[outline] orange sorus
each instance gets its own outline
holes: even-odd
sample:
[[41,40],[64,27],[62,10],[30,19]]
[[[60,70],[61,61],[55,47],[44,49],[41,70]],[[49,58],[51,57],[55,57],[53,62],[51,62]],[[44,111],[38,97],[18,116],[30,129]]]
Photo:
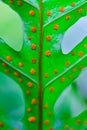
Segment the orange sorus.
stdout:
[[51,54],[50,50],[47,50],[45,53],[45,54],[48,58]]
[[28,108],[27,111],[30,112],[33,110],[30,108]]
[[53,92],[54,90],[53,86],[52,88],[51,86],[49,89],[50,92]]
[[70,126],[66,125],[65,124],[64,129],[68,129],[69,127]]
[[79,70],[82,70],[83,68],[83,66],[79,66]]
[[22,2],[19,0],[17,3],[18,5],[22,5]]
[[9,68],[8,70],[7,68],[5,71],[6,74],[9,74],[10,72]]
[[51,16],[51,11],[47,11],[47,16]]
[[36,59],[34,58],[32,58],[32,63],[36,63]]
[[30,91],[28,89],[26,92],[27,95],[30,95]]
[[75,2],[72,2],[71,6],[74,7],[75,6]]
[[87,125],[87,121],[84,121],[84,124]]
[[85,9],[87,12],[87,7]]
[[59,80],[62,82],[66,81],[65,80],[65,78],[63,77]]
[[28,82],[27,86],[28,84],[28,87],[32,88],[33,85],[32,82]]
[[84,48],[87,48],[87,44],[84,44]]
[[66,15],[66,20],[69,20],[70,18],[69,14],[67,17]]
[[23,63],[21,62],[19,62],[19,66],[22,67],[23,67]]
[[54,70],[54,74],[57,74],[58,72],[58,70]]
[[81,13],[82,12],[82,8],[80,8],[79,10],[78,8],[78,13]]
[[29,12],[30,16],[34,16],[35,14],[34,10],[30,10]]
[[78,55],[80,57],[84,56],[83,55],[83,52],[79,52]]
[[19,82],[23,82],[23,79],[21,78],[19,78]]
[[33,100],[32,98],[31,104],[36,105],[37,102],[35,98]]
[[45,104],[44,107],[46,110],[48,108],[48,104]]
[[70,128],[70,130],[74,130],[74,128]]
[[9,3],[12,4],[13,4],[13,0],[9,0]]
[[45,75],[45,78],[48,78],[49,74],[47,73],[45,73],[44,77]]
[[36,30],[36,26],[33,26],[32,28],[32,32],[36,32],[37,28]]
[[52,116],[50,115],[52,114],[49,110],[48,115],[48,116]]
[[34,50],[36,49],[36,44],[31,44],[31,49]]
[[30,72],[33,76],[36,72],[34,68],[33,67],[30,71]]
[[0,127],[3,127],[4,125],[1,121],[0,123]]
[[65,8],[63,7],[62,6],[59,10],[60,12],[64,12]]
[[55,24],[54,27],[55,30],[58,30],[59,27],[58,24]]
[[74,52],[72,52],[72,56],[75,56],[76,53]]
[[49,127],[49,130],[53,130],[52,126],[50,129]]
[[76,124],[80,125],[78,124],[81,124],[81,120],[77,120],[76,123]]
[[14,74],[14,75],[18,77],[19,76],[20,76],[19,72],[15,71]]
[[3,62],[2,65],[4,68],[5,66],[6,68],[7,64]]
[[49,41],[51,40],[51,36],[47,35],[49,36],[46,36],[46,40]]
[[31,36],[28,36],[28,40],[31,40]]
[[76,68],[74,68],[73,67],[72,72],[76,72]]
[[33,123],[34,122],[36,121],[36,118],[32,116],[33,117],[29,117],[28,120],[28,121]]
[[11,56],[6,56],[6,60],[9,61],[13,60],[12,59]]
[[69,78],[72,79],[72,75],[69,75]]
[[45,120],[44,124],[47,125],[49,124],[49,120]]
[[64,64],[67,66],[71,65],[70,64],[70,62],[68,61]]

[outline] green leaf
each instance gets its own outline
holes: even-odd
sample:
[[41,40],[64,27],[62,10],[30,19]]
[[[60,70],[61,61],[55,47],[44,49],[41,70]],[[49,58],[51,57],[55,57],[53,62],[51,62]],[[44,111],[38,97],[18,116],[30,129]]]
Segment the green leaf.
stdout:
[[4,40],[6,43],[7,44],[13,49],[16,51],[20,51],[22,49],[23,43],[23,30],[22,23],[21,19],[18,14],[14,11],[8,6],[2,2],[0,2],[0,38]]
[[[87,112],[83,104],[87,104],[85,89],[82,88],[82,84],[86,81],[86,75],[79,77],[81,73],[82,69],[87,67],[87,49],[86,24],[86,20],[83,19],[87,17],[87,2],[84,0],[58,0],[16,0],[18,1],[10,0],[2,0],[1,4],[6,6],[7,11],[3,8],[0,12],[1,16],[3,17],[0,21],[3,21],[3,27],[0,22],[0,27],[5,29],[1,32],[6,38],[9,34],[9,41],[11,41],[11,44],[1,37],[0,44],[0,71],[15,81],[11,83],[11,85],[14,86],[14,82],[20,87],[23,93],[24,105],[25,109],[24,116],[21,117],[20,121],[15,119],[15,117],[12,118],[8,118],[7,113],[5,115],[2,111],[0,115],[4,115],[4,119],[0,116],[0,120],[2,124],[2,130],[6,129],[12,130],[16,129],[23,130],[57,130],[70,129],[72,128],[76,130],[81,130],[87,128],[86,122],[87,118],[86,116]],[[16,112],[17,105],[12,107],[10,103],[8,111],[15,109]],[[16,98],[16,94],[13,94],[14,99],[18,101]],[[79,28],[78,35],[76,32],[76,28]],[[67,49],[69,51],[66,53],[62,51]],[[12,40],[12,38],[13,32],[16,32]],[[9,26],[6,26],[7,21],[8,19]],[[82,89],[76,89],[79,85]],[[8,77],[6,83],[7,85],[9,82]],[[81,26],[77,27],[79,21]],[[74,31],[73,32],[71,28],[74,27]],[[68,32],[67,38],[64,38]],[[82,95],[78,95],[80,91]],[[10,10],[8,15],[7,14],[8,10]],[[2,88],[1,83],[0,84],[0,88]],[[85,21],[84,25],[82,21]],[[12,17],[10,17],[10,12],[11,14]],[[14,31],[12,29],[12,28],[16,30]],[[5,82],[5,77],[3,82]],[[9,98],[9,103],[11,100]],[[19,114],[21,112],[21,108],[20,110]],[[71,38],[68,40],[66,39]],[[69,34],[72,33],[72,35]],[[11,94],[8,95],[11,96]]]

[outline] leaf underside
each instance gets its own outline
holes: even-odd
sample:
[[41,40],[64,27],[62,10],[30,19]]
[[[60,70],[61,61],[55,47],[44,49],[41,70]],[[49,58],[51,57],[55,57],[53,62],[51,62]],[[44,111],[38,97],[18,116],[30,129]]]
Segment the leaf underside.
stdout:
[[[80,75],[82,74],[85,69],[83,71],[82,69],[87,67],[87,34],[80,40],[77,41],[80,43],[75,43],[74,48],[70,45],[77,39],[69,39],[69,43],[65,42],[64,38],[68,30],[75,25],[78,21],[87,16],[87,2],[84,0],[59,0],[61,1],[55,0],[14,0],[2,0],[0,3],[1,8],[0,9],[0,28],[2,29],[0,32],[1,39],[0,40],[0,75],[3,79],[0,79],[0,99],[2,105],[0,105],[0,119],[2,130],[38,130],[61,130],[66,129],[77,130],[82,130],[87,128],[87,119],[86,115],[87,101],[84,92],[80,94],[80,90],[78,88],[79,81],[82,85],[85,81],[86,75],[81,78],[82,80],[79,80]],[[66,50],[68,45],[71,47],[69,52],[63,53],[62,47]],[[84,29],[78,31],[82,36],[85,30],[86,23],[84,27],[80,24]],[[4,4],[8,9],[10,13],[7,15],[8,11],[7,13],[3,6]],[[1,86],[5,86],[4,92],[1,92],[2,88]],[[8,92],[6,92],[6,84],[8,87]],[[14,102],[14,104],[9,104],[9,101]],[[14,90],[14,85],[16,89],[18,86],[18,90]],[[6,22],[8,22],[8,26],[6,26]],[[9,16],[11,12],[12,17]],[[78,37],[80,35],[75,33]],[[13,88],[10,88],[12,84]],[[7,37],[8,40],[6,40],[6,35]],[[83,108],[81,106],[84,104]],[[62,46],[63,42],[64,46]],[[7,93],[11,93],[11,95]],[[75,108],[76,102],[77,104]],[[67,38],[68,40],[68,33]],[[7,104],[3,103],[6,102]],[[14,92],[17,91],[17,93]],[[10,95],[10,97],[7,96]]]

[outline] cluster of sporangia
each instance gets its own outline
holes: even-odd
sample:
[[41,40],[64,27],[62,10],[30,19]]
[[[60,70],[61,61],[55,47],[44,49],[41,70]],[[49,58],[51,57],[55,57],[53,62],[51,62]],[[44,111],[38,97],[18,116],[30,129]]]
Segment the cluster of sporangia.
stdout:
[[[21,77],[20,79],[20,73],[16,71],[14,72],[14,76],[18,77],[20,83],[21,82],[22,84],[23,80]],[[33,115],[32,117],[29,117],[28,120],[29,122],[33,123],[37,120],[36,119]],[[33,17],[35,16],[35,11],[33,10],[29,10],[29,14],[32,18]],[[51,56],[51,54],[50,50],[48,50],[45,52],[45,56],[47,57]],[[11,56],[6,56],[6,58],[7,62],[11,62],[13,60]],[[36,105],[37,103],[37,101],[34,97],[31,101],[31,104]],[[32,32],[35,33],[37,32],[37,29],[34,25],[31,29]],[[49,34],[47,37],[46,35],[46,39],[49,43],[52,39],[52,38]],[[53,27],[54,30],[58,30],[59,29],[59,25],[57,24],[56,23]],[[31,88],[33,87],[33,83],[32,82],[28,82],[27,85],[30,89]],[[30,72],[33,76],[36,72],[36,71],[33,67],[30,71]],[[32,50],[36,50],[36,46],[35,44],[31,44],[31,48]],[[22,6],[23,2],[19,0],[18,0],[17,4],[18,6]],[[47,11],[47,14],[45,14],[49,17],[51,17],[52,13],[51,11]],[[65,11],[65,8],[64,7],[60,7],[59,11],[61,12],[61,13]],[[20,61],[18,64],[19,67],[24,67],[24,64]],[[78,54],[79,57],[82,57],[83,56],[83,52],[81,50]],[[31,61],[34,65],[36,63],[36,59],[34,58],[32,58]],[[54,87],[50,87],[50,90],[49,88],[50,93],[53,93],[54,91]],[[67,61],[65,64],[65,66],[69,67],[68,66],[70,65],[70,61]],[[10,72],[10,70],[9,69],[5,69],[5,73],[9,74]],[[44,123],[46,125],[50,124],[49,123],[49,120],[45,120]],[[79,126],[81,124],[81,120],[77,120],[76,122]],[[32,107],[31,109],[30,107],[26,110],[30,113],[32,111]],[[66,81],[65,80],[65,78],[63,77],[59,80],[62,82]],[[14,4],[14,0],[9,0],[10,5],[11,4]],[[45,104],[44,107],[44,109],[48,109],[48,104]],[[66,16],[66,20],[69,20],[71,18],[68,14],[68,16]],[[47,78],[50,75],[47,73],[46,72],[44,76]],[[71,55],[74,56],[76,55],[76,52],[71,52]],[[6,63],[2,63],[2,66],[5,67],[8,65]],[[26,92],[27,95],[30,95],[30,91],[28,89]],[[68,129],[69,127],[70,126],[66,125],[65,124],[64,129]],[[78,13],[81,13],[82,11],[81,7],[79,10],[78,8]],[[58,72],[59,71],[55,69],[54,72],[54,74],[57,74]],[[76,72],[76,68],[73,68],[72,71],[73,72],[75,73]],[[74,2],[70,5],[73,7],[75,6],[75,2]],[[4,125],[1,121],[0,123],[0,127],[4,126]],[[79,69],[82,70],[83,68],[83,66],[79,66]],[[28,40],[31,40],[31,36],[28,36]],[[87,44],[84,44],[84,48],[87,48]],[[51,114],[50,110],[48,113],[49,117]],[[69,75],[70,80],[72,77],[72,75]],[[85,121],[84,124],[87,125],[87,121]],[[52,126],[50,129],[49,127],[49,130],[53,130]],[[72,128],[70,128],[70,130],[75,130]],[[86,9],[87,11],[87,8]]]

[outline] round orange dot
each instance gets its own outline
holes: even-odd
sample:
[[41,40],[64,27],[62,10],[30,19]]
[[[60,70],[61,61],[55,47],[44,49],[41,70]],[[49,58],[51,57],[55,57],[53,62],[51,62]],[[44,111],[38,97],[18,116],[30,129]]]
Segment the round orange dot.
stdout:
[[31,44],[31,49],[34,50],[36,49],[36,44]]
[[4,68],[5,66],[6,68],[7,64],[3,62],[2,65]]
[[81,120],[77,120],[76,123],[76,124],[80,125],[78,124],[81,124]]
[[57,74],[58,72],[58,70],[54,70],[54,74]]
[[76,72],[76,68],[74,68],[73,67],[72,72]]
[[74,128],[70,128],[70,130],[74,130]]
[[28,121],[33,123],[34,121],[35,123],[36,119],[35,117],[30,117],[29,116]]
[[45,104],[44,107],[46,110],[48,108],[48,104]]
[[66,16],[66,20],[69,20],[70,18],[70,16]]
[[32,32],[35,33],[36,31],[36,27],[34,25],[32,28]]
[[74,1],[71,5],[73,8],[75,6],[75,2]]
[[5,71],[6,74],[9,74],[10,72],[9,68],[8,70],[7,68]]
[[33,67],[30,71],[30,72],[33,76],[36,72],[34,68]]
[[63,7],[62,6],[59,10],[60,12],[64,12],[65,8]]
[[21,78],[19,78],[19,82],[23,82],[23,79]]
[[45,54],[48,58],[51,54],[51,53],[48,49],[45,53]]
[[85,121],[84,124],[87,125],[87,121]]
[[28,108],[27,111],[30,112],[33,110],[30,108]]
[[76,53],[74,52],[72,52],[72,56],[75,56]]
[[70,62],[68,61],[64,64],[67,66],[71,65],[70,64]]
[[78,13],[81,13],[82,11],[81,7],[79,10],[78,8]]
[[58,24],[55,24],[54,27],[55,30],[58,30],[59,27]]
[[65,78],[63,77],[59,80],[62,82],[66,81],[65,80]]
[[31,36],[28,36],[28,40],[31,40]]
[[6,59],[7,61],[11,61],[12,60],[11,56],[7,56]]
[[83,68],[83,66],[79,66],[79,70],[82,70]]
[[51,16],[51,11],[48,11],[47,14],[47,16]]
[[0,123],[0,127],[3,127],[4,125],[1,121]]
[[46,40],[49,41],[51,40],[51,36],[46,36]]
[[45,122],[45,125],[47,125],[49,124],[49,120],[45,120],[44,124]]
[[36,63],[36,59],[34,58],[32,58],[32,63]]
[[30,95],[30,91],[28,89],[26,92],[27,95]]
[[87,48],[87,44],[84,44],[84,48]]
[[68,129],[69,127],[70,126],[66,125],[65,124],[64,129]]
[[52,126],[50,129],[49,127],[49,130],[53,130]]
[[72,75],[69,75],[69,78],[72,79]]
[[37,102],[36,99],[32,99],[31,104],[36,105]]
[[45,73],[45,78],[48,78],[49,74],[47,73]]
[[21,1],[18,1],[18,4],[19,6],[23,4],[22,3]]
[[12,4],[13,4],[13,0],[9,0],[9,3]]
[[34,10],[30,10],[29,12],[30,16],[34,16],[35,14]]
[[23,67],[23,63],[21,62],[19,62],[19,66],[22,67]]
[[49,92],[51,92],[55,91],[54,90],[53,86],[52,88],[51,86],[49,90],[51,91]]
[[14,75],[18,77],[19,76],[21,75],[19,73],[15,71],[14,74]]
[[48,115],[48,116],[52,116],[50,115],[52,114],[49,110]]
[[28,87],[32,88],[33,85],[32,82],[28,82]]
[[83,52],[79,52],[78,55],[80,57],[84,56],[83,55]]

